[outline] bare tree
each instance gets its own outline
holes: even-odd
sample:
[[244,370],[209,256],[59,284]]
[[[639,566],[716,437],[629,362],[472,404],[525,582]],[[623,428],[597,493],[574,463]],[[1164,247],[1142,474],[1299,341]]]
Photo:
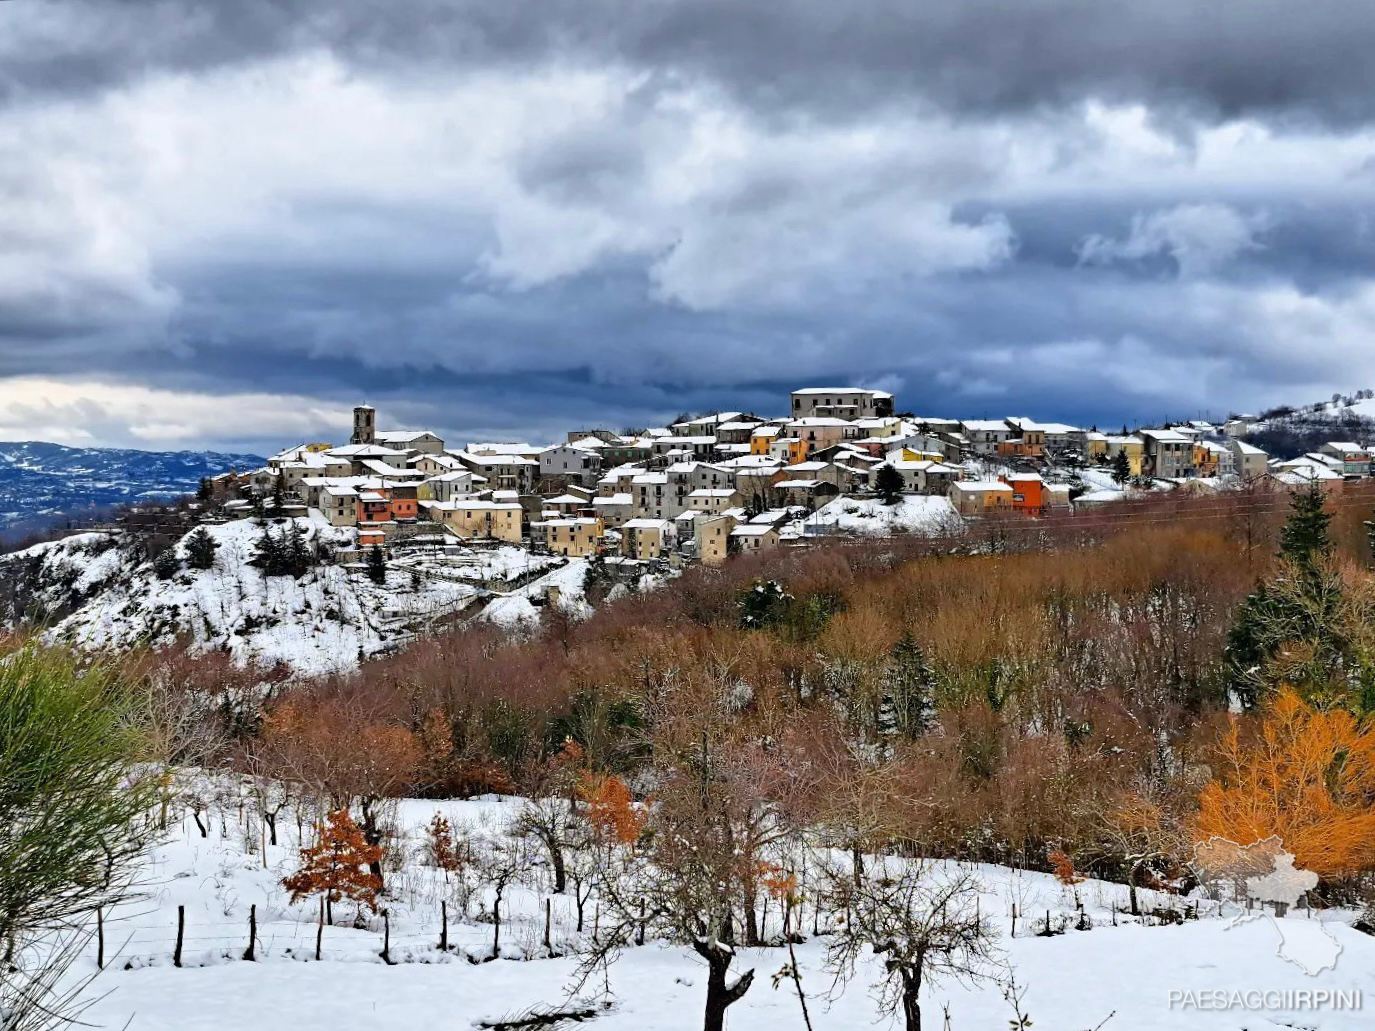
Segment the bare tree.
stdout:
[[901,1013],[906,1031],[921,1031],[920,991],[923,985],[939,977],[950,977],[966,983],[980,983],[995,976],[990,964],[995,952],[996,932],[981,915],[978,903],[980,884],[969,870],[917,860],[883,858],[858,883],[843,865],[828,872],[829,905],[849,915],[829,940],[827,961],[839,987],[853,978],[859,962],[870,950],[883,962],[883,977],[877,986],[879,1006],[887,1014]]
[[622,848],[596,871],[598,899],[608,920],[593,933],[582,968],[582,983],[607,966],[614,955],[633,942],[643,942],[648,931],[670,941],[690,947],[707,965],[707,985],[703,1022],[703,1031],[723,1031],[727,1009],[746,995],[756,976],[753,968],[732,979],[731,970],[736,952],[736,929],[746,879],[756,874],[737,846],[738,830],[726,799],[716,792],[710,778],[688,768],[679,767],[662,771],[661,787],[647,825],[644,848]]

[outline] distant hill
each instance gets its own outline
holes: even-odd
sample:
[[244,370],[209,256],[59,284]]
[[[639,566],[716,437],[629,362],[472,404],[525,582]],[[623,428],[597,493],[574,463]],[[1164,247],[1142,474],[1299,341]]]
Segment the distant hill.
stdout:
[[109,448],[76,448],[42,441],[0,442],[0,539],[11,540],[69,521],[89,519],[111,506],[194,493],[201,478],[234,469],[245,470],[262,466],[266,460],[256,455],[190,451],[162,452]]
[[1375,398],[1344,397],[1336,401],[1324,401],[1295,407],[1283,406],[1263,412],[1251,425],[1243,439],[1263,449],[1273,458],[1289,459],[1314,450],[1328,441],[1347,441],[1363,445],[1375,442]]

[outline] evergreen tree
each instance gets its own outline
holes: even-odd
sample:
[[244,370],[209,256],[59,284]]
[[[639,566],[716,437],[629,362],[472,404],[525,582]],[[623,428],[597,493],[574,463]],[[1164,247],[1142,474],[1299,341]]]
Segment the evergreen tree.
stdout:
[[181,565],[173,549],[168,548],[157,555],[153,561],[153,572],[159,579],[166,580],[170,579],[180,571]]
[[249,560],[251,564],[259,568],[266,576],[281,575],[283,567],[283,543],[273,532],[271,526],[264,526],[261,535],[256,543],[253,556]]
[[913,740],[928,732],[935,723],[934,693],[936,684],[935,674],[911,631],[906,629],[891,651],[884,677],[884,692],[880,703],[879,734]]
[[274,482],[269,509],[269,514],[274,517],[278,517],[282,514],[284,506],[284,497],[282,481],[279,476]]
[[885,505],[896,505],[905,486],[903,478],[900,472],[890,464],[886,463],[877,468],[875,479],[875,489]]
[[203,570],[212,568],[215,560],[215,554],[219,545],[204,527],[199,527],[186,538],[185,545],[189,565],[193,568]]
[[301,577],[311,567],[311,554],[298,523],[293,519],[283,535],[282,558],[283,572],[294,577]]
[[1119,484],[1125,484],[1131,477],[1131,470],[1130,461],[1125,450],[1118,450],[1112,460],[1112,476],[1114,481]]
[[367,560],[367,574],[374,583],[384,585],[386,581],[386,568],[384,555],[380,545],[374,544],[369,550]]
[[584,572],[583,583],[583,594],[589,604],[596,605],[603,601],[613,585],[613,580],[602,555],[596,553],[588,559]]
[[213,487],[212,482],[209,477],[200,477],[197,493],[197,500],[204,503],[210,501],[213,496]]
[[1291,512],[1280,532],[1280,556],[1298,563],[1304,569],[1311,570],[1317,559],[1330,553],[1332,548],[1328,530],[1332,515],[1325,508],[1325,496],[1323,490],[1315,483],[1294,493],[1291,499]]

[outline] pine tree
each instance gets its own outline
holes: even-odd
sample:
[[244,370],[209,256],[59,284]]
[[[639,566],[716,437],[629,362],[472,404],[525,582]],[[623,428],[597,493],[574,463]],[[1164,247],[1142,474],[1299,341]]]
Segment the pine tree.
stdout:
[[181,570],[181,565],[174,551],[170,548],[159,553],[153,561],[152,565],[154,574],[161,580],[168,580],[175,576]]
[[374,583],[384,585],[386,581],[386,571],[385,558],[380,545],[374,544],[369,550],[367,560],[367,574]]
[[1118,450],[1112,459],[1112,476],[1114,481],[1119,484],[1125,484],[1131,477],[1131,470],[1130,461],[1125,450]]
[[1317,559],[1330,553],[1332,548],[1328,530],[1332,515],[1325,509],[1325,494],[1315,482],[1306,488],[1294,493],[1291,499],[1291,512],[1280,532],[1280,555],[1311,571]]
[[213,484],[209,477],[201,477],[199,481],[197,493],[197,500],[204,503],[210,501],[213,496]]
[[269,509],[269,514],[275,517],[281,515],[284,507],[284,498],[282,482],[279,476],[274,482]]
[[249,560],[251,564],[259,568],[267,576],[281,575],[283,568],[283,543],[273,532],[270,526],[264,526],[261,535],[256,543],[253,555]]
[[890,652],[889,661],[884,677],[884,693],[880,704],[879,729],[881,734],[913,740],[928,732],[935,723],[934,693],[936,684],[935,674],[911,631],[906,629]]
[[782,619],[794,597],[787,593],[782,584],[775,580],[756,580],[751,587],[741,592],[738,604],[741,611],[741,625],[748,628],[759,628],[771,625]]
[[368,869],[371,864],[381,860],[383,848],[368,844],[346,808],[328,814],[326,824],[318,829],[318,843],[301,849],[301,869],[281,882],[290,893],[291,904],[311,895],[323,895],[327,905],[346,899],[355,902],[360,907],[375,908],[382,881]]
[[900,472],[890,464],[886,463],[877,468],[875,479],[875,489],[885,505],[896,505],[906,485]]
[[184,540],[189,564],[192,568],[203,570],[212,568],[215,561],[215,554],[219,545],[204,527],[198,527]]
[[297,522],[293,519],[283,535],[282,556],[283,572],[299,578],[311,567],[311,554]]

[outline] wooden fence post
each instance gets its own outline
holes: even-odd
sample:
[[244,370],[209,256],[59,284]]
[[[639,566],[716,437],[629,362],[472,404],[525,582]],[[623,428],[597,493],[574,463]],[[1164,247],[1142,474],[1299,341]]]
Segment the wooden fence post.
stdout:
[[97,940],[98,946],[97,959],[98,969],[103,969],[104,963],[105,941],[103,926],[103,911],[98,908],[96,913],[97,921]]
[[178,920],[177,933],[174,954],[174,966],[178,968],[182,968],[182,956],[184,936],[185,914],[185,907],[182,905],[178,905]]
[[545,909],[544,946],[547,954],[551,956],[553,955],[551,940],[551,928],[552,900],[546,897]]
[[384,925],[384,943],[381,957],[386,965],[392,965],[392,961],[389,950],[390,938],[389,912],[384,909],[382,913]]
[[441,951],[448,951],[447,907],[447,901],[441,900],[441,933],[439,947]]
[[250,909],[249,923],[250,937],[248,946],[243,956],[244,961],[255,961],[256,927],[256,904],[251,904]]
[[323,933],[325,921],[325,895],[323,892],[320,896],[319,911],[315,957],[318,962],[322,957],[322,947]]

